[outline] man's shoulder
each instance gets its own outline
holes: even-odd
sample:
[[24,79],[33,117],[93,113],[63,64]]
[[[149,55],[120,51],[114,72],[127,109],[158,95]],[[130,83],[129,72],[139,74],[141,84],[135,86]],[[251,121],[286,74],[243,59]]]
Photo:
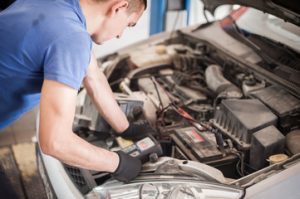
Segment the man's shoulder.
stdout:
[[74,24],[70,23],[67,21],[52,21],[54,22],[44,24],[40,27],[39,34],[43,36],[44,42],[46,42],[50,45],[54,43],[55,41],[59,41],[67,39],[72,39],[75,41],[74,42],[83,40],[87,42],[88,43],[90,43],[90,36],[88,32],[83,28],[79,25]]
[[33,46],[39,46],[39,49],[43,49],[49,45],[55,40],[65,35],[70,35],[73,33],[77,33],[81,32],[80,36],[87,34],[85,19],[83,14],[80,9],[79,0],[61,0],[57,1],[49,0],[20,0],[15,2],[12,6],[1,12],[0,17],[0,25],[4,31],[0,32],[0,38],[3,39],[14,38],[11,42],[17,44],[17,42],[22,43],[22,48]]
[[[41,35],[42,34],[47,38],[48,36],[52,40],[56,38],[58,38],[64,35],[69,35],[73,33],[83,33],[80,35],[88,34],[86,28],[85,19],[81,12],[78,11],[74,5],[70,5],[67,3],[58,3],[59,7],[59,10],[57,7],[56,3],[55,3],[50,7],[46,9],[50,9],[46,12],[40,14],[40,23],[38,28]],[[58,1],[53,1],[56,2],[60,2]],[[76,34],[79,35],[81,34]]]

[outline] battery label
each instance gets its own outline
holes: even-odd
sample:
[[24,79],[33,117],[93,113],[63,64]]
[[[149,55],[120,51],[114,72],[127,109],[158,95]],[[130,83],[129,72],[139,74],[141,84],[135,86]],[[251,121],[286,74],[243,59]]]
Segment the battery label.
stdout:
[[204,162],[209,161],[220,159],[224,156],[223,155],[216,144],[208,139],[207,135],[211,135],[213,133],[209,132],[200,132],[196,129],[193,127],[185,127],[187,128],[177,129],[175,130],[175,134],[172,138],[173,140],[176,144],[186,156],[190,159],[197,159]]
[[185,132],[190,138],[194,143],[198,143],[205,142],[204,138],[200,135],[194,130],[186,130]]
[[121,150],[124,151],[125,153],[129,153],[135,150],[136,150],[136,146],[134,145],[135,144],[131,145]]
[[131,140],[127,140],[122,138],[123,137],[117,137],[116,140],[119,146],[123,149],[130,146],[134,144]]
[[150,148],[155,146],[155,143],[148,137],[146,138],[145,138],[137,142],[136,144],[140,150],[140,151],[144,151],[148,149],[150,149]]

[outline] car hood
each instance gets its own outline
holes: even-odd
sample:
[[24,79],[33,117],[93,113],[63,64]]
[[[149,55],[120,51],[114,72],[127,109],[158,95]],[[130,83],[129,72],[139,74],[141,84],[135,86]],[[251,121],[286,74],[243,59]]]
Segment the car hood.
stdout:
[[235,4],[255,8],[267,13],[271,14],[283,19],[284,20],[292,23],[298,26],[300,26],[300,9],[297,1],[275,0],[202,0],[203,4],[204,4],[204,8],[212,13],[214,13],[214,12],[216,8],[222,5],[233,5]]

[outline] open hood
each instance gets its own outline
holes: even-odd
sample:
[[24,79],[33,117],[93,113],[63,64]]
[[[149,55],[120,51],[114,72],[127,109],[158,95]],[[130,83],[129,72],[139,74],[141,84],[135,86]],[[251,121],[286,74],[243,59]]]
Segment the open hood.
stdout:
[[298,1],[274,0],[201,0],[204,4],[204,8],[212,13],[214,13],[215,9],[219,6],[229,4],[233,5],[235,4],[243,6],[252,7],[258,9],[262,11],[276,16],[283,19],[284,20],[292,23],[299,26],[300,24],[300,8],[299,3]]

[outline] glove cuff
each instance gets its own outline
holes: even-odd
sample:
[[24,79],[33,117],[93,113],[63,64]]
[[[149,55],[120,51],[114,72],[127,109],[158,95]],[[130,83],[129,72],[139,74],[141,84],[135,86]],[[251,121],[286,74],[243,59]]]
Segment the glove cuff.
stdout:
[[113,173],[113,175],[117,175],[122,171],[120,171],[122,167],[122,165],[121,165],[123,161],[122,155],[124,154],[120,154],[125,152],[120,151],[116,151],[117,154],[119,158],[119,163],[116,169]]
[[132,128],[132,124],[129,124],[128,128],[125,130],[120,134],[117,134],[120,136],[124,138],[128,138],[131,137],[132,132],[131,134]]

